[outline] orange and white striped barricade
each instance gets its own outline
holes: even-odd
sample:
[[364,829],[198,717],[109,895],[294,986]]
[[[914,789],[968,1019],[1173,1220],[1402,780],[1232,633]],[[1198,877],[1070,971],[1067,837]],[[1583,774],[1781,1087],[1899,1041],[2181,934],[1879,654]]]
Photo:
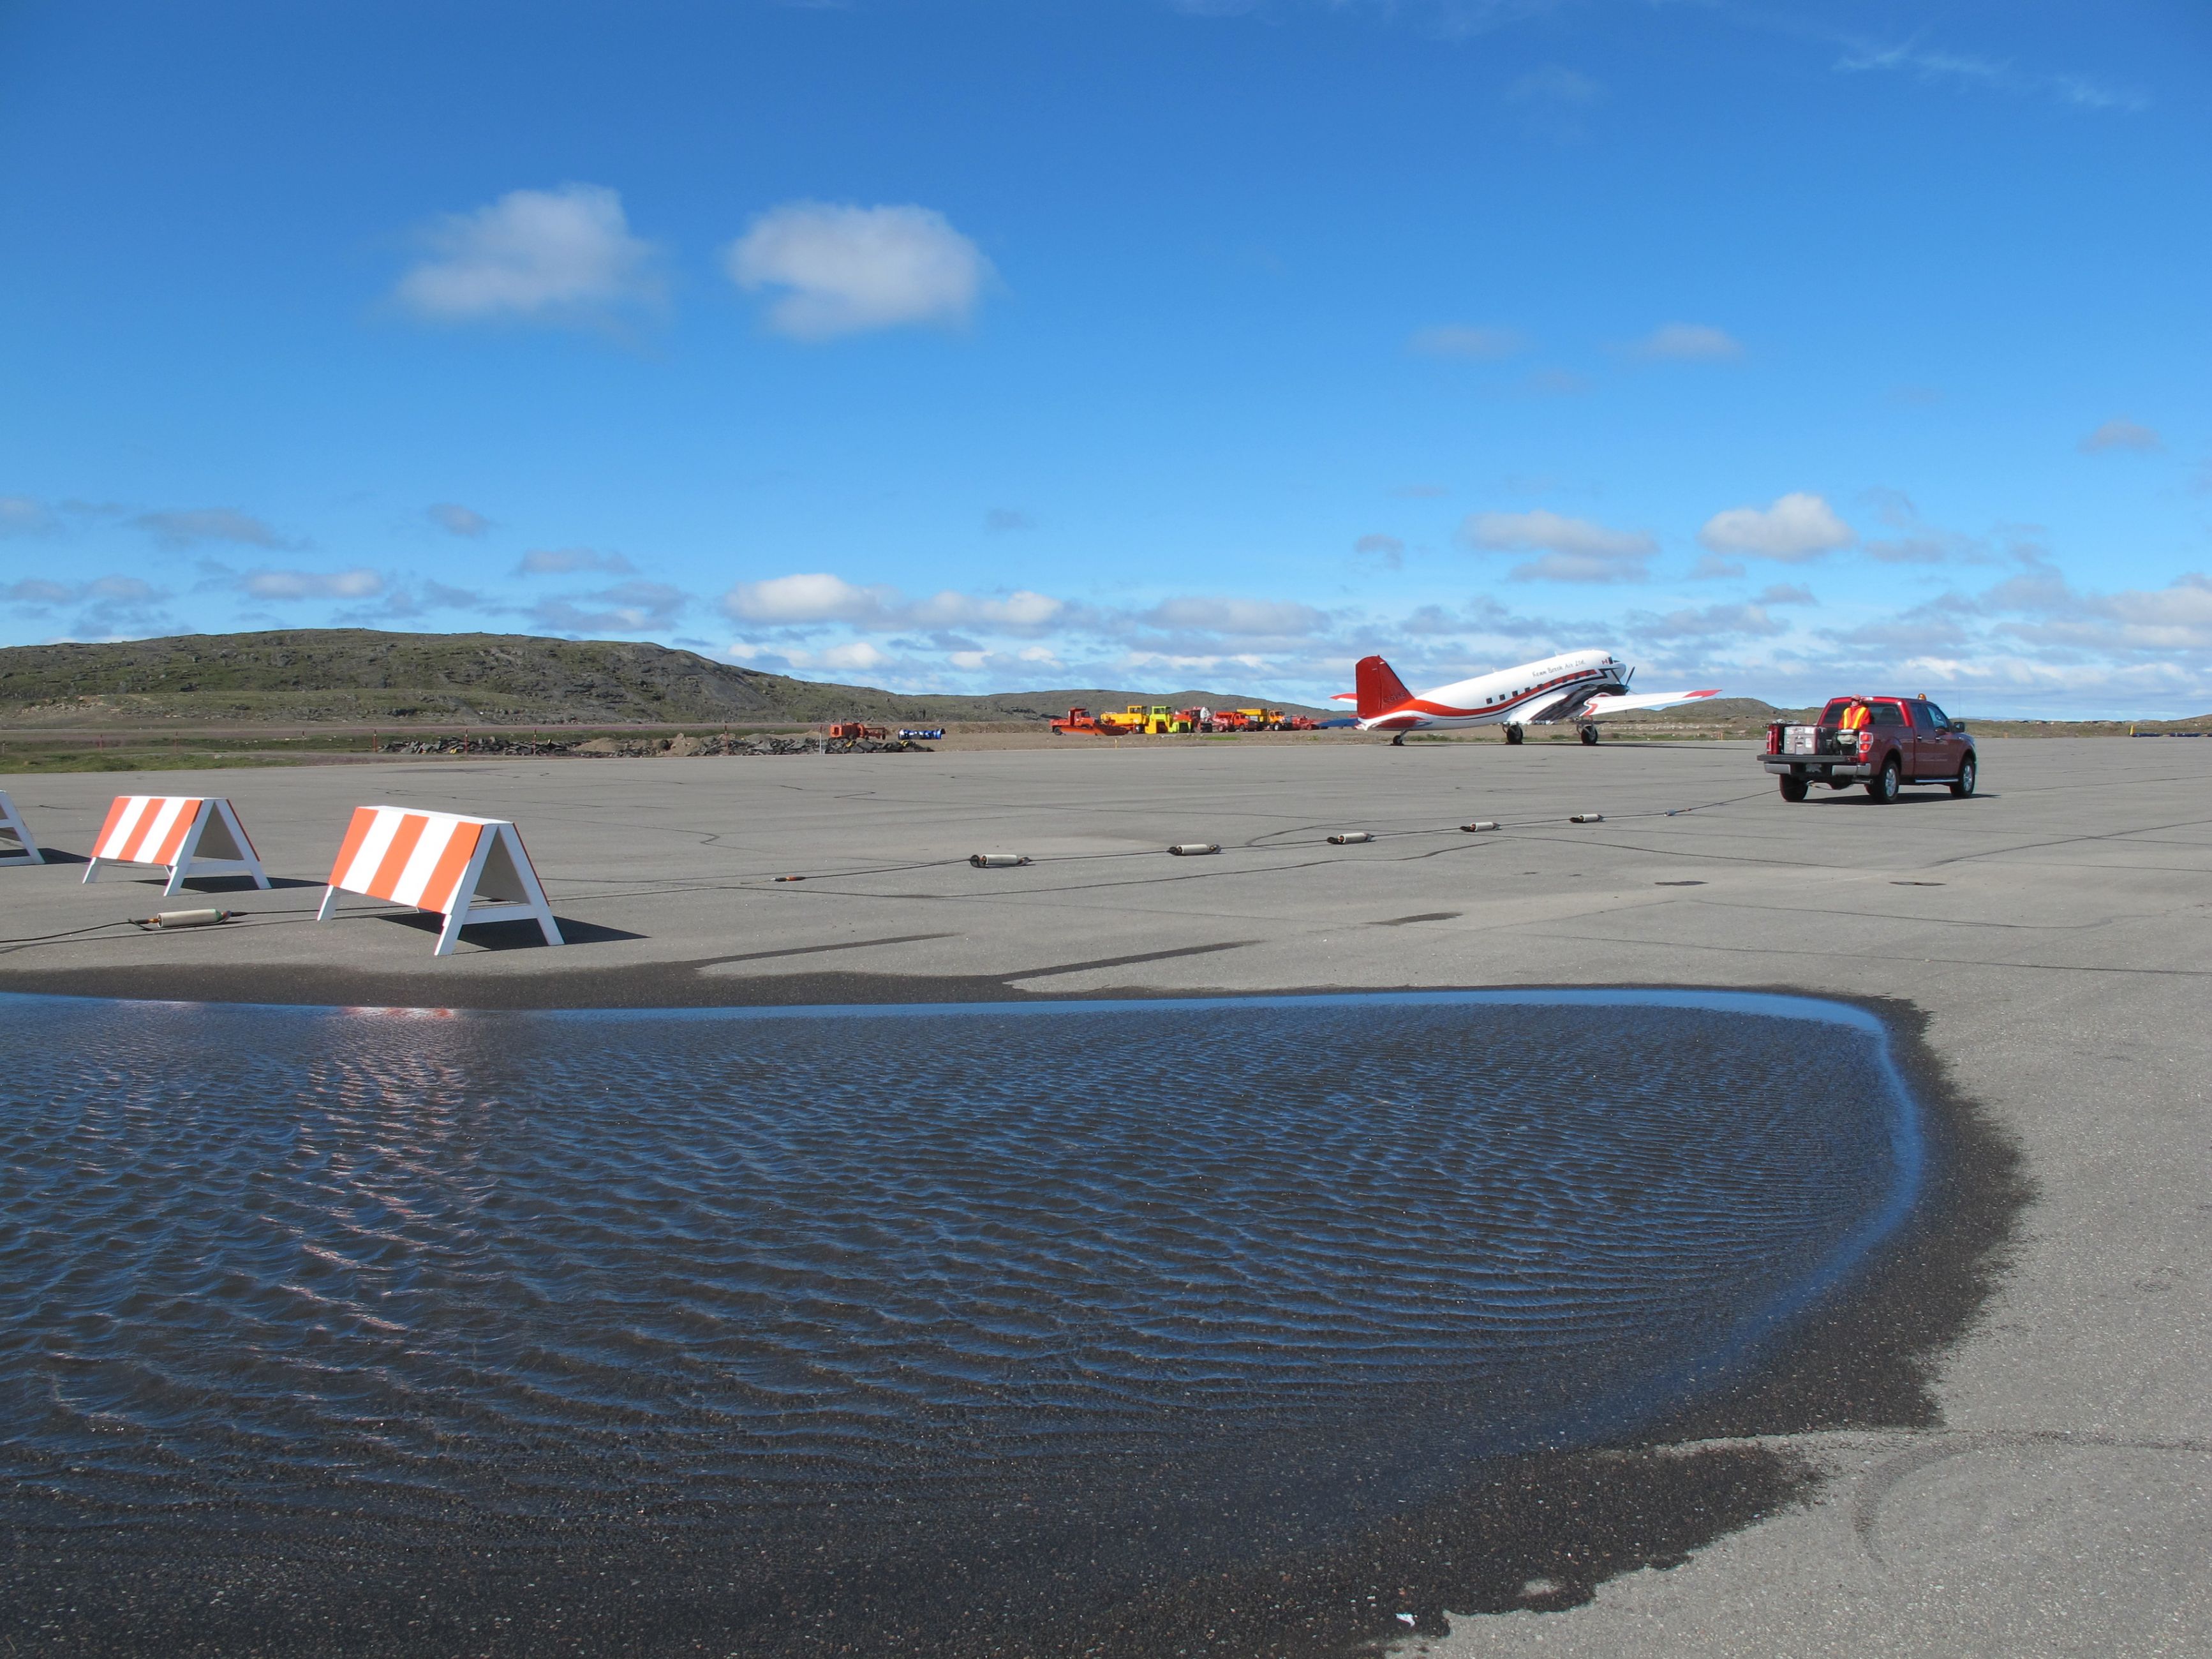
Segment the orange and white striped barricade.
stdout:
[[[41,866],[44,862],[43,854],[5,791],[0,791],[0,866],[24,864]],[[9,851],[9,843],[11,840],[15,845]]]
[[264,890],[272,885],[233,806],[226,798],[124,796],[113,799],[82,881],[93,883],[104,865],[136,864],[167,866],[170,873],[164,894],[177,894],[186,879],[210,876],[246,875]]
[[433,955],[451,955],[463,927],[477,922],[536,920],[548,945],[564,943],[516,827],[512,822],[389,805],[357,806],[335,862],[317,921],[330,919],[341,891],[386,900],[445,915],[446,920]]

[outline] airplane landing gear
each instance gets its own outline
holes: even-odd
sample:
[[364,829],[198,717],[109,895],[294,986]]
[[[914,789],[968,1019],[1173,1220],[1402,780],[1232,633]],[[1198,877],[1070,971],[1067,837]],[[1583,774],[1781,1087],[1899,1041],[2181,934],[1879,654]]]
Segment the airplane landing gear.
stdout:
[[1522,725],[1516,723],[1504,725],[1504,731],[1506,743],[1510,745],[1518,745],[1523,743],[1525,738],[1525,729]]
[[1579,731],[1580,740],[1585,746],[1595,746],[1600,741],[1599,730],[1595,722],[1585,722],[1581,725]]
[[1404,732],[1400,732],[1393,735],[1391,746],[1402,746],[1404,742]]

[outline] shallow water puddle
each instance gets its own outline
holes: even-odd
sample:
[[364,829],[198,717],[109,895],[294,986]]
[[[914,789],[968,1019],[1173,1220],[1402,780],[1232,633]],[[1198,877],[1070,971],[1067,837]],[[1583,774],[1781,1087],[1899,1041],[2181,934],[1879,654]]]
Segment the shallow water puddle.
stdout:
[[659,1534],[865,1559],[876,1530],[934,1516],[945,1559],[1006,1547],[1007,1516],[1033,1540],[1179,1529],[1191,1559],[1293,1547],[1462,1480],[1486,1457],[1618,1435],[1741,1365],[1850,1270],[1911,1206],[1923,1158],[1917,1115],[1873,1018],[1839,1004],[1743,994],[1584,991],[653,1013],[443,1014],[0,998],[0,1389],[10,1526],[127,1538],[155,1553],[222,1530],[420,1547],[533,1547],[551,1536]]

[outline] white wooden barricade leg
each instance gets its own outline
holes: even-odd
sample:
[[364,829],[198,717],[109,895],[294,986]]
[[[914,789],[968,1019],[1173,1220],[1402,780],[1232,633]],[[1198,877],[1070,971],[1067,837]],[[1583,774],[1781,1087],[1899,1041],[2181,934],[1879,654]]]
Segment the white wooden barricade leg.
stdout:
[[105,865],[133,864],[167,866],[170,872],[164,894],[176,895],[188,878],[245,874],[264,890],[272,885],[230,801],[222,798],[118,797],[112,805],[82,880],[88,885],[95,880]]
[[[43,854],[6,792],[0,790],[0,866],[23,864],[44,865]],[[7,844],[11,839],[15,844],[12,851]]]
[[514,823],[502,822],[489,825],[458,888],[433,955],[451,955],[465,925],[513,920],[536,921],[548,945],[565,943]]

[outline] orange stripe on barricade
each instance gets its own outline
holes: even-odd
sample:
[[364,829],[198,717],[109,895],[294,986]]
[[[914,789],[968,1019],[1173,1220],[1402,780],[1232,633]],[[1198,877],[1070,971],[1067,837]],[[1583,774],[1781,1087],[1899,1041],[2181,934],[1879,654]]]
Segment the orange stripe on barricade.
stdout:
[[400,879],[416,846],[427,829],[429,819],[421,814],[410,813],[404,815],[376,872],[363,890],[372,896],[393,899]]
[[114,799],[95,842],[95,856],[109,856],[106,849],[110,837],[117,829],[128,810],[131,798],[118,796]]
[[202,802],[197,799],[187,799],[180,807],[157,850],[144,861],[158,865],[167,865],[174,862],[186,837],[199,817]]
[[372,807],[362,806],[356,808],[340,849],[334,863],[329,880],[331,885],[339,885],[349,872],[351,863],[376,823],[378,812]]
[[456,825],[418,900],[419,908],[444,914],[450,912],[455,890],[483,831],[481,825]]

